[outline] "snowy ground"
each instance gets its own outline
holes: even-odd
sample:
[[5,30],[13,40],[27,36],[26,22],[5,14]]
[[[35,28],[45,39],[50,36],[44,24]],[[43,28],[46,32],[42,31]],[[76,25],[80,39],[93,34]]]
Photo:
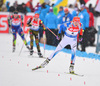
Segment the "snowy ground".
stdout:
[[[55,57],[44,69],[42,69],[35,71],[31,71],[31,69],[41,64],[45,59],[32,57],[28,57],[29,53],[25,46],[24,47],[22,52],[20,56],[19,57],[19,53],[23,43],[20,37],[18,35],[17,42],[16,52],[12,54],[12,35],[10,34],[0,34],[0,86],[100,86],[100,61],[98,60],[91,59],[79,57],[76,57],[76,59],[75,72],[79,74],[83,74],[85,76],[83,77],[76,76],[74,75],[66,74],[63,72],[68,72],[68,70],[70,63],[70,54],[69,54],[62,52],[61,52],[57,55]],[[48,50],[46,50],[45,56],[49,57],[48,56],[54,51]],[[41,46],[42,53],[44,52],[42,47]],[[35,54],[33,55],[37,56],[36,52]],[[36,51],[36,47],[35,50]],[[48,69],[48,73],[47,71]]]

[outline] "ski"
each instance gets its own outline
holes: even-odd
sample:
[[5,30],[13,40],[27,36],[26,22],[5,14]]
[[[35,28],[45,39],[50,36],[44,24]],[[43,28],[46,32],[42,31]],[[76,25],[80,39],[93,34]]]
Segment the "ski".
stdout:
[[41,65],[37,67],[32,69],[32,71],[34,71],[43,67]]
[[74,75],[82,77],[85,75],[76,74],[78,73],[72,73],[66,72],[64,73]]

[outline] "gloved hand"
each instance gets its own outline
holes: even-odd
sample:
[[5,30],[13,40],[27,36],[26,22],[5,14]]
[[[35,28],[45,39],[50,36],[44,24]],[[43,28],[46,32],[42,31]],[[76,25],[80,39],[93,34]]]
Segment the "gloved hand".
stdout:
[[11,27],[10,23],[9,25],[8,25],[10,29]]
[[79,35],[79,42],[81,42],[83,40],[82,35]]
[[22,21],[22,26],[23,28],[24,24]]
[[58,40],[62,39],[61,38],[61,34],[58,34],[56,38]]
[[44,26],[43,28],[44,32],[46,29]]

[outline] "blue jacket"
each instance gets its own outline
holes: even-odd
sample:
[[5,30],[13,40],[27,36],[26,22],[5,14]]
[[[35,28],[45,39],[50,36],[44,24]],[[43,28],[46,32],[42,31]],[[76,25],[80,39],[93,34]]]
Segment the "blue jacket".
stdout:
[[7,12],[9,12],[9,8],[10,8],[8,4],[9,2],[8,0],[6,3]]
[[72,13],[73,18],[74,17],[77,16],[77,11],[75,9]]
[[26,7],[27,12],[31,12],[31,9],[28,7]]
[[70,22],[74,19],[73,18],[72,14],[68,13],[67,16],[65,14],[62,19],[62,23]]
[[41,9],[40,18],[44,23],[44,21],[45,17],[48,12],[49,12],[50,6],[46,5],[46,8]]
[[63,11],[59,11],[59,12],[57,16],[57,24],[62,24],[62,19],[65,13],[64,14],[64,9]]
[[84,30],[89,27],[89,15],[86,10],[85,8],[84,10],[80,12],[78,16],[80,17],[80,21],[83,25],[83,30]]
[[50,13],[46,15],[44,22],[44,23],[48,28],[52,29],[56,29],[57,27],[57,19],[56,14],[55,16],[53,12],[50,12]]

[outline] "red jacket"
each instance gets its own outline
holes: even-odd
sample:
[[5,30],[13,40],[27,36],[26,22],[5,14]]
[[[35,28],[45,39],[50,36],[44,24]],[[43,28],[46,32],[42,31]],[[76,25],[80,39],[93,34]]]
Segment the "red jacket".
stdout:
[[92,12],[87,11],[89,14],[89,27],[95,26],[94,25],[94,17]]

